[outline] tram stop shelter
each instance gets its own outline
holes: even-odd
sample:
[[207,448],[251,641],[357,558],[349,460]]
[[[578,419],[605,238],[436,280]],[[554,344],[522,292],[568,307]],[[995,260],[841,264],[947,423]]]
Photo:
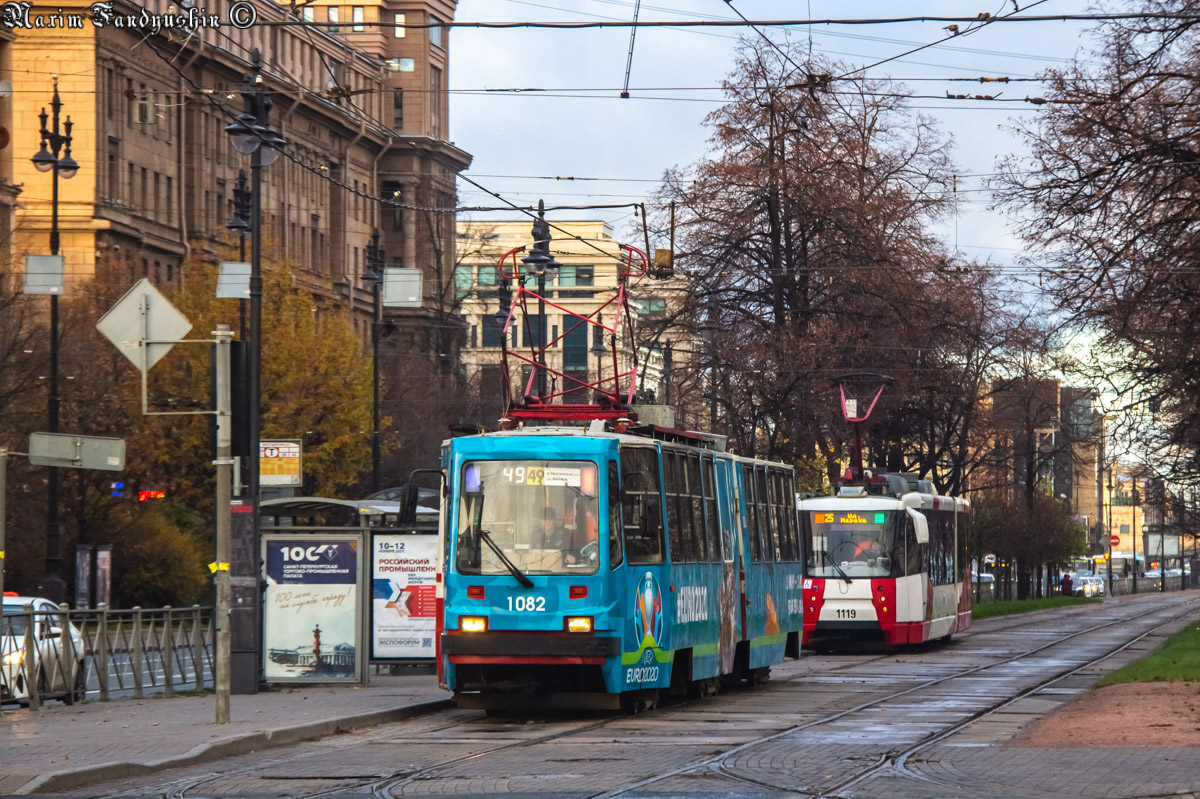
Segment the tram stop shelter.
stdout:
[[346,500],[316,497],[293,497],[264,500],[260,507],[262,580],[262,674],[265,683],[366,683],[368,664],[433,664],[434,656],[439,492],[432,488],[400,492],[397,499]]

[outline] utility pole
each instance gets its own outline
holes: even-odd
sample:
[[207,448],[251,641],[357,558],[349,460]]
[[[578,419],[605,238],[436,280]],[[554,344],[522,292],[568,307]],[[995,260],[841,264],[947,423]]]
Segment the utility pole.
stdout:
[[1136,479],[1136,475],[1132,475],[1132,489],[1131,493],[1132,501],[1131,527],[1132,537],[1132,550],[1133,558],[1132,581],[1132,593],[1137,594],[1137,579],[1138,573],[1136,515],[1138,498]]
[[214,681],[215,695],[215,723],[226,724],[230,721],[231,646],[230,623],[231,588],[229,566],[231,546],[231,491],[233,466],[231,416],[230,355],[232,332],[227,324],[218,324],[215,332],[216,400],[217,439],[216,456],[217,481],[216,488],[216,560],[213,567],[216,582],[215,623],[216,629]]

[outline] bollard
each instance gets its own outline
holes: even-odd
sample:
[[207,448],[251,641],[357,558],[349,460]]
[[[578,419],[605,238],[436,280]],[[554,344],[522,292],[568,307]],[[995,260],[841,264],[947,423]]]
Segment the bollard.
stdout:
[[193,605],[192,639],[191,656],[194,673],[194,687],[197,692],[203,689],[202,635],[200,630],[201,618],[200,605]]
[[[60,641],[62,656],[59,664],[63,682],[63,686],[71,703],[76,701],[75,693],[77,676],[75,644],[71,631],[69,607],[66,603],[61,603],[59,607]],[[82,696],[78,699],[82,700]]]
[[134,698],[143,699],[143,657],[144,649],[142,615],[142,609],[136,606],[132,609],[134,613],[133,626],[133,651],[131,664],[134,682]]
[[164,633],[160,641],[160,659],[163,669],[165,696],[169,697],[173,695],[174,672],[175,632],[174,634],[172,607],[168,605],[165,609]]
[[38,692],[37,650],[34,629],[35,618],[31,604],[27,604],[23,607],[26,618],[26,627],[23,660],[24,679],[29,701],[29,709],[36,712],[40,706],[40,698]]
[[107,617],[107,604],[99,603],[97,607],[99,612],[98,619],[96,654],[95,660],[99,687],[99,700],[103,702],[108,701],[108,690],[109,645]]

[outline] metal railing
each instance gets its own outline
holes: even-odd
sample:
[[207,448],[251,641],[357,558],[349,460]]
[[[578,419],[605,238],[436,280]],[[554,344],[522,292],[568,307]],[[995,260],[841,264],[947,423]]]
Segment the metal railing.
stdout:
[[210,607],[106,609],[70,610],[64,604],[56,611],[36,610],[28,604],[18,612],[7,611],[0,626],[0,648],[3,652],[3,663],[0,667],[0,697],[6,702],[16,702],[36,710],[46,698],[55,698],[70,704],[84,699],[106,701],[117,696],[144,697],[148,692],[170,695],[179,690],[201,690],[212,685],[213,663],[213,615]]

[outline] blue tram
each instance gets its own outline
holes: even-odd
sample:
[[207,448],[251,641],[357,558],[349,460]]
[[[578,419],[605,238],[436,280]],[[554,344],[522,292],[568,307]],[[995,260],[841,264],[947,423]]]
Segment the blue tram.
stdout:
[[791,467],[722,453],[716,439],[698,434],[648,435],[607,432],[594,423],[591,427],[535,427],[452,439],[444,449],[443,464],[449,483],[443,530],[443,594],[438,655],[441,686],[452,691],[460,707],[495,709],[652,706],[662,692],[714,693],[722,683],[765,681],[770,666],[799,655],[802,626],[802,544],[794,500],[794,480]]

